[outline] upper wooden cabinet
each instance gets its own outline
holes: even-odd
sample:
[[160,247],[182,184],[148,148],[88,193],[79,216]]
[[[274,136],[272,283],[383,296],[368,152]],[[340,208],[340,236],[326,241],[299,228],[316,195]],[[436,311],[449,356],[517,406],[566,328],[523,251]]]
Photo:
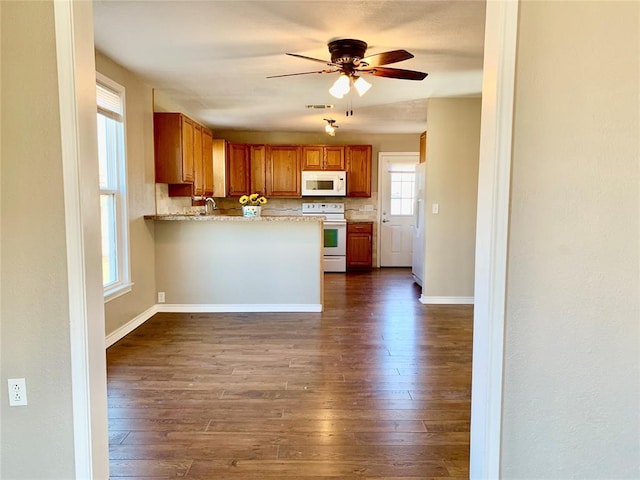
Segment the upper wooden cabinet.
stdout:
[[204,190],[203,195],[207,197],[213,196],[213,135],[211,131],[206,128],[202,130],[202,156],[204,179]]
[[154,113],[154,141],[156,182],[160,183],[175,184],[194,183],[194,133],[195,123],[187,117],[179,113],[166,113]]
[[371,193],[372,149],[371,145],[351,145],[353,146],[345,146],[347,179],[347,197],[370,197]]
[[251,186],[250,181],[250,168],[249,145],[245,144],[227,143],[226,162],[227,196],[236,196],[249,195]]
[[204,193],[204,186],[205,182],[204,175],[203,150],[203,126],[194,123],[193,132],[193,195],[198,196],[202,196]]
[[250,177],[251,193],[258,193],[261,195],[267,195],[266,164],[266,145],[250,145],[249,148],[250,170]]
[[301,146],[268,145],[267,148],[267,174],[266,178],[267,196],[274,197],[301,197]]
[[345,161],[344,146],[331,146],[309,145],[307,146],[302,146],[302,170],[334,170],[338,171],[345,170]]
[[[219,162],[222,155],[219,151],[224,151],[224,172],[219,172],[219,168],[214,167],[214,195],[231,197],[258,193],[271,197],[298,198],[302,197],[301,186],[301,170],[347,170],[347,197],[371,197],[371,188],[372,150],[371,145],[339,146],[305,145],[257,145],[234,143],[227,143],[223,140],[213,140],[214,163]],[[218,186],[221,175],[225,177],[226,193]]]
[[421,133],[420,138],[419,162],[422,163],[426,162],[427,142],[427,133],[426,131]]
[[156,182],[168,184],[169,196],[211,196],[213,191],[212,132],[208,129],[180,113],[155,112],[154,117],[154,143]]

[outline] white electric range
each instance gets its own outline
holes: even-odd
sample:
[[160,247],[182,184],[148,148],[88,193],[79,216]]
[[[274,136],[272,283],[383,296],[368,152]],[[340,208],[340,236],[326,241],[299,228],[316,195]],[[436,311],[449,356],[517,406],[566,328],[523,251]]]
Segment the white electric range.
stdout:
[[347,224],[344,213],[344,203],[321,203],[302,203],[302,214],[305,216],[322,216],[326,218],[323,223],[324,229],[324,249],[323,270],[326,272],[346,272],[346,236]]

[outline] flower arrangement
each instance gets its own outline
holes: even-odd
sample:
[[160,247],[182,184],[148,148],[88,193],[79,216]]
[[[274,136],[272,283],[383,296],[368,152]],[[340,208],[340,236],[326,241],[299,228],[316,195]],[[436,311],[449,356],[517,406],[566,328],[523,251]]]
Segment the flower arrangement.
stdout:
[[261,196],[257,193],[253,193],[250,195],[244,195],[239,198],[239,203],[244,206],[259,206],[263,205],[267,203],[267,199],[263,196]]

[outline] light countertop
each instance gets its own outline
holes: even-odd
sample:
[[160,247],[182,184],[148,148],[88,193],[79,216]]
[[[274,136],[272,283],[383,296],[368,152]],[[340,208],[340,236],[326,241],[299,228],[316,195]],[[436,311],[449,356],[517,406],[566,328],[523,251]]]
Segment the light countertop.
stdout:
[[264,215],[257,217],[245,217],[241,215],[235,215],[215,214],[211,215],[189,214],[163,214],[159,215],[145,215],[143,219],[159,221],[186,221],[231,222],[322,222],[325,217],[301,216],[275,216]]

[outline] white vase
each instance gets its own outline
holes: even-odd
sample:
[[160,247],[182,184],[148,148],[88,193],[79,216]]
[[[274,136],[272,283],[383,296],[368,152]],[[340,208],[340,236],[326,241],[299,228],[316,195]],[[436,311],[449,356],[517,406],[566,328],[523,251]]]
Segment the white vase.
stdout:
[[244,217],[257,217],[261,216],[261,206],[248,206],[246,205],[242,207]]

